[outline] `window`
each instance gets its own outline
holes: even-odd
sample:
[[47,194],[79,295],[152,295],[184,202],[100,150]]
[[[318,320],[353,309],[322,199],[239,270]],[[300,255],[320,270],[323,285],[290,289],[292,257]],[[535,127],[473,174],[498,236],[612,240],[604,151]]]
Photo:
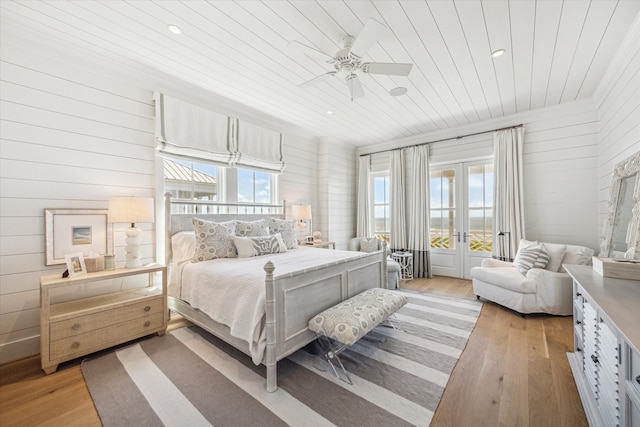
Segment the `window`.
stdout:
[[469,250],[473,251],[488,252],[492,252],[492,246],[493,196],[493,164],[487,164],[485,165],[476,165],[468,167],[468,200],[469,232],[470,236],[469,245]]
[[264,203],[268,204],[274,202],[272,195],[272,178],[274,174],[266,172],[240,168],[237,168],[237,202],[242,203]]
[[381,172],[371,174],[371,180],[373,199],[373,208],[372,212],[373,216],[373,222],[372,220],[374,234],[381,234],[386,237],[388,237],[390,233],[390,205],[389,182],[390,178],[387,172]]
[[[174,198],[189,200],[206,200],[224,203],[253,204],[279,204],[278,193],[278,174],[242,168],[227,168],[206,163],[164,158],[164,179],[165,191],[171,192]],[[218,208],[208,207],[206,212],[200,213],[223,213]]]
[[174,198],[192,200],[207,200],[218,201],[218,177],[220,168],[209,164],[192,162],[174,159],[168,159],[164,158],[164,175],[165,191],[171,192]]
[[438,248],[453,249],[456,245],[456,240],[454,236],[456,232],[455,225],[456,218],[455,215],[455,169],[447,169],[443,170],[435,171],[430,172],[430,231],[431,237],[430,248]]

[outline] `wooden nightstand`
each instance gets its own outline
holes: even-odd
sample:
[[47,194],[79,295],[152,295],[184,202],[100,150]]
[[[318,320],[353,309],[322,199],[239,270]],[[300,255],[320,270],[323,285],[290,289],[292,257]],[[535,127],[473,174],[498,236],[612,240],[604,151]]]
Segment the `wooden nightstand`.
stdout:
[[[59,273],[40,277],[40,328],[41,364],[44,371],[48,374],[55,372],[59,363],[138,338],[153,333],[164,334],[167,326],[167,267],[156,264],[136,268],[124,268],[87,274],[71,278],[61,278]],[[113,292],[95,296],[57,303],[51,303],[52,290],[67,286],[87,284],[100,281],[116,279],[143,274],[149,275],[148,287]],[[162,277],[161,289],[154,281],[155,273],[160,273]]]
[[312,243],[307,243],[306,246],[314,247],[319,248],[328,248],[330,247],[335,250],[335,245],[336,243],[332,241],[326,241],[322,242],[315,242],[311,244]]

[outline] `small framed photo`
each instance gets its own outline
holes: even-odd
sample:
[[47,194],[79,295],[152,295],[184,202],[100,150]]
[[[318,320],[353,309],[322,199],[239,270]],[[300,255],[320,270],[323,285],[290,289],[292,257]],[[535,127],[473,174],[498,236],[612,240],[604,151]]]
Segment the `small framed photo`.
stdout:
[[82,252],[77,253],[69,254],[65,254],[65,259],[67,267],[69,273],[69,277],[73,277],[87,273],[87,271],[84,259]]

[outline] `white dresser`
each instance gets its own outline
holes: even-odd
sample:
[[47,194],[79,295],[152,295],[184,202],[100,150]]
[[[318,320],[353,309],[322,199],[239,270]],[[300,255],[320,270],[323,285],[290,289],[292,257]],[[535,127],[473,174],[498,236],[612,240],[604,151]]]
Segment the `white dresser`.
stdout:
[[615,426],[640,427],[640,281],[608,278],[600,275],[589,266],[565,265],[566,269],[573,279],[574,303],[574,352],[567,355],[585,411],[590,426]]

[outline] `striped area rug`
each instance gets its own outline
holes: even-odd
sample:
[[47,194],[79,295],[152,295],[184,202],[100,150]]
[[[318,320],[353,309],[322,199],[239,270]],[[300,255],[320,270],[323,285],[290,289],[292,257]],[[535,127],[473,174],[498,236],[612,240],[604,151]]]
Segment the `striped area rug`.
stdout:
[[342,354],[341,358],[353,382],[353,386],[338,380],[325,360],[310,345],[278,363],[278,391],[268,394],[265,389],[265,367],[253,365],[249,357],[195,326],[176,330],[162,337],[154,337],[96,358],[83,361],[82,372],[104,426],[281,426],[329,426],[334,425],[367,426],[429,425],[453,369],[474,327],[481,308],[481,302],[404,291],[410,302],[396,313],[399,329],[379,326]]

